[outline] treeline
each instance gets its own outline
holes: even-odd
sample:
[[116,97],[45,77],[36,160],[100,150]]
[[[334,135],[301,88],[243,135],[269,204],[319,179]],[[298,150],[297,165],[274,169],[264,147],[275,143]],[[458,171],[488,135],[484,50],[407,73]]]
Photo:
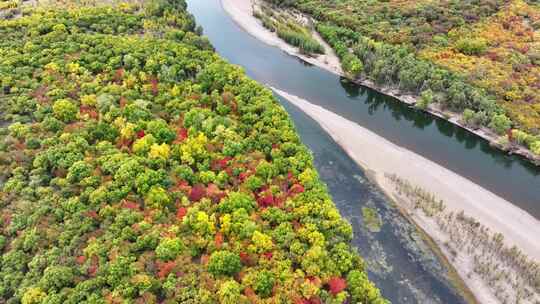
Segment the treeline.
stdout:
[[[406,47],[386,44],[363,36],[351,30],[322,23],[318,23],[317,29],[325,40],[335,49],[342,62],[343,69],[353,77],[365,77],[380,85],[394,87],[408,93],[420,96],[417,106],[422,109],[426,109],[430,104],[435,103],[454,112],[464,113],[463,122],[470,127],[477,128],[483,126],[489,127],[499,135],[504,135],[512,128],[513,124],[505,114],[505,110],[498,105],[494,97],[484,90],[469,84],[458,74],[451,72],[428,61],[419,59]],[[540,156],[540,136],[534,136],[519,130],[521,136],[527,138],[517,143],[524,144],[536,154]]]
[[480,124],[487,125],[493,115],[503,112],[491,97],[482,90],[467,84],[457,75],[426,61],[417,59],[407,48],[385,44],[362,36],[356,32],[340,27],[319,23],[317,28],[323,37],[335,48],[338,55],[343,59],[350,55],[355,57],[348,61],[358,61],[362,63],[362,69],[356,73],[355,77],[364,76],[379,84],[398,88],[403,91],[422,96],[420,101],[421,107],[426,107],[432,102],[436,102],[454,111],[462,111],[466,109],[474,110]]
[[339,303],[387,303],[368,278],[361,257],[349,246],[353,228],[343,220],[314,169],[311,153],[301,143],[285,110],[279,105],[270,91],[246,77],[242,70],[221,60],[197,28],[183,1],[157,0],[104,6],[89,1],[89,7],[55,7],[31,9],[18,19],[0,21],[0,67],[2,122],[0,142],[0,302],[29,304],[48,303]]

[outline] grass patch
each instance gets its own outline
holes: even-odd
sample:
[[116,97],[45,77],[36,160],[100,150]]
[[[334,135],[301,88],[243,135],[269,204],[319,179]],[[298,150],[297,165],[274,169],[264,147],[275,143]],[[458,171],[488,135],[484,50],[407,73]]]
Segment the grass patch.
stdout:
[[364,222],[364,223],[368,229],[372,232],[378,232],[380,231],[383,224],[382,220],[376,209],[367,207],[362,207],[362,214]]
[[260,20],[265,28],[277,34],[279,38],[283,40],[289,44],[299,48],[302,53],[309,54],[324,54],[324,47],[316,40],[312,36],[312,30],[296,21],[293,17],[285,13],[275,11],[266,6],[261,6],[260,9],[253,12],[253,16]]

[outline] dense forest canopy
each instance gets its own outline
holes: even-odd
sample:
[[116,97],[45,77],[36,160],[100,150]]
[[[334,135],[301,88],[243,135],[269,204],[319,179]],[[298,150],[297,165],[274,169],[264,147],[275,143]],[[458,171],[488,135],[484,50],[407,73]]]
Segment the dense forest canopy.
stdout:
[[2,9],[10,9],[0,22],[0,66],[2,126],[0,133],[0,211],[0,298],[2,303],[281,303],[386,303],[375,286],[368,280],[362,260],[349,245],[353,229],[339,214],[313,166],[310,152],[302,145],[287,114],[269,91],[245,76],[243,71],[219,58],[197,28],[183,0],[156,0],[113,5],[63,6],[24,8],[1,1]]
[[540,155],[540,4],[536,1],[514,0],[478,0],[456,1],[438,0],[434,1],[388,0],[269,0],[269,2],[282,6],[292,6],[311,15],[318,23],[318,30],[333,47],[341,59],[345,70],[354,76],[364,76],[378,83],[393,86],[420,96],[419,107],[426,107],[432,103],[453,111],[464,113],[463,120],[470,127],[488,126],[500,135],[509,134],[508,140],[528,146],[535,154]]

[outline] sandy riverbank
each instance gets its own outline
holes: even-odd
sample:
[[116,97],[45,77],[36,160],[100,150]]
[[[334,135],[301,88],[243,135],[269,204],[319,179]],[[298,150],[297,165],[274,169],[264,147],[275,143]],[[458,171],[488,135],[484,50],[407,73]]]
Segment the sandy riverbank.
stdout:
[[[258,0],[220,0],[224,9],[238,25],[251,35],[256,38],[269,45],[277,47],[289,54],[337,75],[346,77],[341,67],[341,62],[333,50],[322,38],[318,33],[314,32],[314,38],[320,42],[325,48],[325,54],[314,57],[305,56],[299,52],[298,48],[292,46],[283,41],[275,34],[266,29],[253,14],[253,6],[257,7]],[[487,128],[473,129],[468,127],[461,123],[461,115],[458,113],[453,113],[446,111],[441,111],[436,105],[432,105],[423,111],[444,119],[485,139],[500,149],[509,150],[513,153],[520,155],[530,160],[534,163],[540,164],[540,156],[536,156],[523,146],[503,147],[497,144],[499,136]],[[413,106],[417,101],[417,96],[405,94],[394,88],[385,87],[378,85],[367,79],[356,79],[351,81],[375,90],[381,93],[395,98],[400,101]]]
[[[363,127],[321,107],[277,89],[273,90],[301,109],[323,127],[328,133],[350,156],[354,160],[373,176],[375,180],[385,192],[399,202],[399,198],[391,181],[384,177],[385,173],[395,174],[422,188],[431,192],[444,201],[449,211],[459,212],[463,210],[467,215],[474,218],[493,232],[498,232],[504,235],[506,245],[518,247],[533,260],[540,261],[540,222],[529,214],[503,199],[449,170],[425,158],[394,144]],[[470,263],[463,258],[451,261],[457,271],[470,288],[481,303],[494,303],[494,297],[485,284],[477,279],[466,277],[471,272]],[[433,222],[416,216],[417,223],[437,242],[440,247],[444,247],[445,237],[438,232]]]

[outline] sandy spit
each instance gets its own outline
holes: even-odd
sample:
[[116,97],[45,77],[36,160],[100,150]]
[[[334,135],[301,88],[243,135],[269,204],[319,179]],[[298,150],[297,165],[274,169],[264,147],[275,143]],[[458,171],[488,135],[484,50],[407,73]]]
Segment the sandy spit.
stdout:
[[271,32],[265,28],[258,19],[253,16],[253,9],[258,5],[256,0],[220,0],[224,9],[240,27],[254,37],[271,46],[277,47],[289,54],[338,75],[343,75],[339,58],[336,55],[332,48],[316,33],[313,37],[318,40],[325,49],[325,54],[314,57],[304,55],[299,52],[298,48],[291,46],[279,38],[276,33]]
[[[314,57],[305,56],[299,52],[298,48],[292,46],[283,41],[275,34],[266,29],[253,14],[253,8],[258,6],[258,0],[220,0],[224,9],[238,25],[251,35],[256,38],[269,45],[279,48],[289,54],[337,75],[351,79],[342,70],[340,61],[334,51],[322,38],[317,32],[314,32],[314,38],[320,42],[325,49],[325,54]],[[498,148],[504,150],[509,150],[509,153],[518,154],[540,165],[540,156],[536,156],[524,146],[502,147],[497,143],[499,136],[485,127],[475,129],[468,127],[461,123],[461,115],[458,113],[453,113],[446,111],[442,112],[436,105],[429,105],[431,106],[423,111],[444,119],[485,139]],[[351,81],[375,90],[381,93],[395,98],[400,101],[413,106],[417,101],[418,97],[413,95],[405,94],[398,89],[381,86],[374,83],[368,79],[356,79]]]
[[[275,88],[271,88],[277,93],[299,108],[320,124],[325,131],[345,150],[350,157],[373,176],[375,181],[384,192],[399,203],[399,198],[394,192],[394,185],[385,177],[385,173],[394,174],[432,193],[444,201],[449,211],[459,212],[463,210],[467,215],[474,218],[493,232],[503,233],[506,245],[511,246],[515,245],[536,262],[540,260],[540,221],[521,209],[465,178],[425,158],[393,143],[363,127],[319,106]],[[451,263],[462,278],[472,290],[480,303],[496,303],[489,289],[480,280],[467,278],[467,274],[471,271],[469,264],[465,261],[458,260]],[[441,234],[434,222],[424,217],[413,216],[414,221],[431,236],[442,249],[446,237]]]

